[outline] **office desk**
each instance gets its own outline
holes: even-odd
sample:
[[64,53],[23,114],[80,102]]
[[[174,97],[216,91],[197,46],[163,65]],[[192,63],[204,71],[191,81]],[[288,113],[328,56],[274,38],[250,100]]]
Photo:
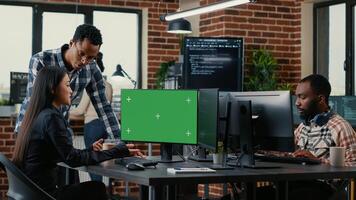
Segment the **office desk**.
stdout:
[[[152,187],[152,199],[164,199],[161,194],[164,188],[167,186],[171,187],[175,185],[194,184],[222,183],[233,182],[240,182],[253,183],[260,181],[286,182],[296,180],[332,179],[336,178],[349,179],[356,177],[356,167],[345,167],[337,168],[326,165],[307,165],[293,164],[271,163],[263,163],[269,165],[278,165],[282,168],[272,169],[258,169],[236,168],[232,170],[219,170],[215,173],[203,173],[181,174],[173,174],[167,173],[166,169],[170,167],[188,167],[205,166],[207,163],[198,163],[193,161],[189,161],[182,163],[158,164],[156,169],[146,169],[143,171],[130,171],[122,166],[114,164],[112,161],[107,162],[94,166],[87,166],[75,168],[77,170],[79,170],[113,178],[122,179],[142,185]],[[167,199],[172,199],[172,196],[168,196]],[[64,164],[60,164],[61,166],[68,167]]]

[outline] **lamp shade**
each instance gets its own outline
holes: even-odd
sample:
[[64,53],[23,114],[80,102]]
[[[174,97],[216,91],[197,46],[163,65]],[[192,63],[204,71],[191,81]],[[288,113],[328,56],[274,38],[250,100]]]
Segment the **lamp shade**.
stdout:
[[180,19],[174,20],[169,22],[168,29],[167,33],[184,34],[188,34],[192,32],[191,26],[190,22],[182,18]]
[[119,76],[124,77],[124,75],[122,71],[122,68],[120,64],[118,64],[116,68],[117,68],[115,72],[114,72],[112,76]]

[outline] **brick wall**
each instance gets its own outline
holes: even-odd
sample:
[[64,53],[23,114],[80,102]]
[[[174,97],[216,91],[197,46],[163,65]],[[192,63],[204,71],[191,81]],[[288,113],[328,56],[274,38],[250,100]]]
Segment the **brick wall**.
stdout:
[[[223,10],[202,15],[200,22],[200,32],[201,36],[215,36],[240,37],[244,38],[246,78],[248,75],[248,70],[251,66],[251,59],[252,51],[260,48],[264,48],[270,51],[277,60],[279,67],[277,70],[277,77],[280,82],[290,83],[295,85],[300,78],[301,74],[301,4],[302,0],[258,0],[257,3],[250,4],[246,4]],[[201,0],[201,5],[205,5],[219,0]]]
[[[14,126],[16,122],[16,118],[0,118],[0,152],[2,153],[9,158],[13,157],[12,156],[12,153],[14,149],[15,139],[13,132]],[[1,169],[0,171],[0,199],[4,198],[8,187],[8,184],[7,179],[5,174]]]

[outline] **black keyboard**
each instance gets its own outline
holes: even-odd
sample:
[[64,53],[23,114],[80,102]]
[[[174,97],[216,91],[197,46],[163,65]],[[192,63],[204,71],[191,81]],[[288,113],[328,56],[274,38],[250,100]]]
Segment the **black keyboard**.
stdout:
[[145,167],[151,166],[155,166],[159,163],[157,161],[149,160],[144,158],[134,157],[126,157],[124,158],[119,158],[115,160],[115,163],[120,165],[125,166],[130,163],[137,163],[143,165]]
[[255,154],[254,156],[256,160],[271,162],[289,163],[306,164],[310,165],[321,164],[321,161],[319,160],[302,157],[283,156],[269,155],[271,154],[266,155],[260,154]]

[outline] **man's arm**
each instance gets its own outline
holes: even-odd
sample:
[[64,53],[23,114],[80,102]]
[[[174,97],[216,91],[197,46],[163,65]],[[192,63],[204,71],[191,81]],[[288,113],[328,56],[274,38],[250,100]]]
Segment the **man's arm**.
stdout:
[[351,146],[356,144],[356,134],[354,130],[350,124],[348,122],[344,121],[343,123],[340,123],[336,125],[336,131],[340,133],[334,135],[338,137],[335,140],[337,144],[336,145],[336,146],[345,147],[345,163],[348,164],[346,163],[356,162],[356,155],[354,154],[352,149]]
[[20,127],[28,104],[30,100],[31,94],[32,96],[32,91],[33,85],[37,75],[38,69],[41,69],[43,66],[38,57],[36,53],[31,59],[29,65],[29,70],[26,96],[22,103],[21,108],[19,114],[17,118],[15,129],[15,133],[18,133]]
[[104,123],[107,132],[110,138],[115,138],[120,137],[119,133],[120,133],[118,121],[116,116],[114,113],[110,103],[107,99],[105,93],[105,85],[104,80],[101,73],[97,67],[93,68],[91,68],[92,72],[91,76],[91,82],[87,85],[86,90],[89,97],[96,111],[99,118],[101,118]]

